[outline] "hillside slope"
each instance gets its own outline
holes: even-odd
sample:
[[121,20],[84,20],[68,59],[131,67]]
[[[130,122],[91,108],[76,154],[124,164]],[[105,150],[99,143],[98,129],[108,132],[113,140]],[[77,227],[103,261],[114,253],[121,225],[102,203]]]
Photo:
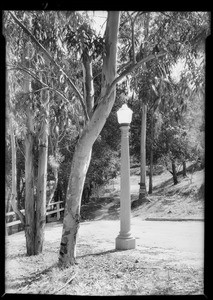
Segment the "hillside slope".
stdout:
[[[152,195],[148,195],[148,201],[132,209],[132,217],[139,217],[143,220],[147,218],[167,218],[172,219],[176,218],[191,219],[204,219],[204,170],[200,170],[188,175],[186,178],[179,176],[179,183],[174,186],[171,175],[168,171],[164,172],[160,175],[153,176],[153,191]],[[119,218],[120,202],[119,192],[120,188],[120,178],[119,176],[111,182],[102,192],[98,197],[93,197],[87,205],[83,205],[81,211],[82,219],[86,220],[90,219],[94,219],[98,220],[103,219],[115,219]],[[131,185],[131,201],[133,202],[138,199],[139,186],[138,184],[140,180],[138,167],[137,169],[132,170],[130,179]],[[148,185],[148,176],[147,178],[147,187]]]
[[133,211],[133,215],[136,216],[140,215],[144,218],[165,218],[172,219],[176,218],[191,219],[204,219],[204,170],[194,172],[193,176],[189,175],[189,177],[184,178],[180,177],[178,185],[174,185],[170,173],[170,178],[164,181],[161,181],[158,175],[155,181],[159,180],[159,183],[155,187],[152,195],[148,196],[148,199],[151,201],[145,203]]

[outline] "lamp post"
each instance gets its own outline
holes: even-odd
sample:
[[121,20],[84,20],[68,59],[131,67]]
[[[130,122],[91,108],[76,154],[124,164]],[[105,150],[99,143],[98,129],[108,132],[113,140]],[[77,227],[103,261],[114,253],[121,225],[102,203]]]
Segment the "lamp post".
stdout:
[[129,126],[131,122],[132,118],[132,110],[128,108],[127,104],[123,104],[121,108],[117,111],[118,123],[120,124],[121,134],[121,175],[120,208],[120,232],[115,241],[116,247],[114,248],[122,250],[134,249],[136,245],[135,239],[131,235],[130,226],[131,228],[130,221],[131,212],[130,189],[130,172],[129,149]]

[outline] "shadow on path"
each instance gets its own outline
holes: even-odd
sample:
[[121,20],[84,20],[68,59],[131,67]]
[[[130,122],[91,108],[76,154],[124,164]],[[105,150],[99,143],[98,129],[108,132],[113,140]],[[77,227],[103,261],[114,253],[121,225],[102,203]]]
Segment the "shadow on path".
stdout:
[[105,254],[119,252],[124,251],[126,250],[122,250],[113,249],[109,250],[96,253],[86,254],[75,257],[78,259],[78,258],[82,258],[90,256],[96,256],[103,255]]

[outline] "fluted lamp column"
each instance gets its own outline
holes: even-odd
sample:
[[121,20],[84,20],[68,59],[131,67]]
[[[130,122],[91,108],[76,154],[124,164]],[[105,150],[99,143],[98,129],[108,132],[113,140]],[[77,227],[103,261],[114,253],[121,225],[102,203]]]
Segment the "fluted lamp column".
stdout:
[[136,246],[136,240],[132,237],[131,232],[131,225],[130,221],[131,217],[131,211],[130,188],[130,170],[129,147],[129,126],[131,122],[132,118],[132,110],[124,103],[121,108],[117,111],[118,123],[120,124],[121,136],[121,172],[120,195],[120,232],[116,239],[115,244],[115,248],[119,250],[123,250],[134,249]]

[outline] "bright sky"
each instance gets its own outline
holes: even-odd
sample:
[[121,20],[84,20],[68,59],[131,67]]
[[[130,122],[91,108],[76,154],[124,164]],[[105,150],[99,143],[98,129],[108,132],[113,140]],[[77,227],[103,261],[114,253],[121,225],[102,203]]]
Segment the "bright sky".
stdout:
[[[174,65],[171,72],[171,76],[177,83],[180,79],[181,74],[187,67],[185,65],[185,60],[183,59],[179,59],[177,63],[177,64]],[[200,57],[195,60],[197,67],[203,62],[203,56],[201,55]]]
[[[106,24],[107,15],[107,11],[103,11],[100,10],[96,11],[88,11],[88,15],[91,17],[92,21],[92,28],[96,30],[97,34],[101,34],[99,35],[103,36],[105,30]],[[174,67],[173,67],[171,76],[178,82],[180,79],[181,73],[184,69],[184,60],[182,60],[180,59]],[[198,60],[198,65],[199,63],[199,58]]]
[[105,30],[107,15],[107,11],[88,11],[88,15],[93,19],[93,23],[92,26],[96,31],[99,35],[100,32],[101,36],[103,36]]
[[180,80],[181,72],[183,71],[184,67],[184,62],[183,60],[179,60],[176,65],[173,66],[171,73],[171,77],[177,82]]

